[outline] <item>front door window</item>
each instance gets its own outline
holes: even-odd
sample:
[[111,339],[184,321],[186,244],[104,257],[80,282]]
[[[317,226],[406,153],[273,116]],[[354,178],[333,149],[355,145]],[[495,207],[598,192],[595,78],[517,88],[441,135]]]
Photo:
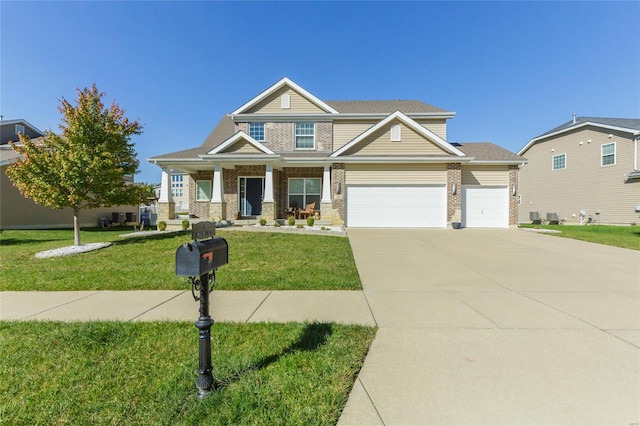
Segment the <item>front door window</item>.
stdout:
[[261,214],[261,209],[264,192],[264,177],[240,177],[239,183],[240,211],[242,216],[257,216]]

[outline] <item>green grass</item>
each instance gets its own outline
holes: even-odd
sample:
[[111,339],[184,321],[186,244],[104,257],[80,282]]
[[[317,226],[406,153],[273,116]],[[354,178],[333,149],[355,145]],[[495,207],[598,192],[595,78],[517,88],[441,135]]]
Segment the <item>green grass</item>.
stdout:
[[[190,232],[170,233],[154,236],[123,238],[117,236],[132,231],[128,228],[116,230],[93,229],[81,231],[81,242],[85,244],[93,242],[114,242],[111,247],[79,255],[40,259],[35,258],[35,254],[41,251],[73,245],[72,230],[5,230],[0,235],[0,290],[102,290],[187,289],[187,279],[175,277],[175,252],[180,245],[191,240]],[[229,245],[229,264],[217,270],[216,288],[223,290],[323,290],[360,289],[361,285],[348,239],[321,235],[249,232],[224,230],[218,230],[217,235],[226,239]]]
[[549,235],[582,240],[607,245],[637,250],[640,250],[640,226],[626,226],[592,225],[579,226],[567,225],[534,225],[529,224],[520,226],[524,228],[550,229],[560,231],[562,233],[550,233]]
[[196,399],[197,357],[197,331],[192,323],[166,322],[144,323],[102,322],[82,323],[35,322],[0,322],[0,424],[37,424],[200,425],[258,424],[263,425],[334,425],[337,420],[375,334],[375,329],[369,327],[322,324],[215,324],[212,329],[212,358],[214,379],[217,390],[204,400]]

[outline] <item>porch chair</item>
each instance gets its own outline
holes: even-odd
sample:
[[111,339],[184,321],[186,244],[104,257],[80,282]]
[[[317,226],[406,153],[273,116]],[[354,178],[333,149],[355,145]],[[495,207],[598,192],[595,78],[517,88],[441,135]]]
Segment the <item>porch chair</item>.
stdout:
[[300,219],[304,219],[309,217],[313,215],[314,214],[315,202],[313,202],[307,204],[305,209],[298,212],[299,216]]

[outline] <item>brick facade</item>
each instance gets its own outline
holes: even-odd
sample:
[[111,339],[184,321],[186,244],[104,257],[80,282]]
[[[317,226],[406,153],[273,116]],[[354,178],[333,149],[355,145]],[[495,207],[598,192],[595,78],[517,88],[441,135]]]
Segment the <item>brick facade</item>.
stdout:
[[509,168],[509,225],[518,225],[518,196],[519,192],[518,183],[519,166],[515,165],[511,165]]
[[198,217],[199,218],[210,218],[210,201],[196,201],[196,181],[205,180],[212,182],[213,176],[213,170],[210,171],[199,171],[197,174],[189,175],[189,197],[190,201],[189,206],[189,213]]
[[[337,211],[339,217],[344,223],[345,217],[345,194],[346,190],[345,183],[345,179],[346,175],[345,170],[345,165],[342,163],[337,163],[332,165],[331,170],[331,174],[333,209]],[[340,186],[340,194],[335,193],[338,185]]]
[[[291,152],[296,151],[295,146],[295,123],[291,122],[267,122],[265,125],[265,139],[262,143],[271,150],[275,152]],[[315,122],[315,151],[328,153],[332,152],[333,122]],[[236,131],[243,131],[248,134],[249,123],[236,123]]]
[[[462,182],[461,163],[447,163],[447,223],[454,221],[459,223],[462,219],[461,214],[461,200],[462,190],[461,186]],[[455,184],[456,189],[456,193],[453,195],[453,188]]]

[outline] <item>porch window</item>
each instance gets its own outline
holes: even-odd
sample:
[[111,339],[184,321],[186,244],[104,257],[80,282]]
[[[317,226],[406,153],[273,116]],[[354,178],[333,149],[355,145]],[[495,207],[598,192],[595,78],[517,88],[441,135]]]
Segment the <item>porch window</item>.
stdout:
[[211,180],[197,180],[196,183],[196,201],[210,201],[212,192],[212,184]]
[[288,207],[305,208],[307,204],[315,202],[315,208],[319,210],[320,206],[321,195],[322,187],[321,178],[290,178],[288,182]]
[[615,142],[606,144],[601,146],[601,166],[615,165]]
[[249,123],[249,135],[257,141],[265,141],[264,123],[260,122],[262,123]]
[[295,123],[295,149],[314,149],[315,141],[314,143],[315,135],[315,127],[314,123],[306,122]]

